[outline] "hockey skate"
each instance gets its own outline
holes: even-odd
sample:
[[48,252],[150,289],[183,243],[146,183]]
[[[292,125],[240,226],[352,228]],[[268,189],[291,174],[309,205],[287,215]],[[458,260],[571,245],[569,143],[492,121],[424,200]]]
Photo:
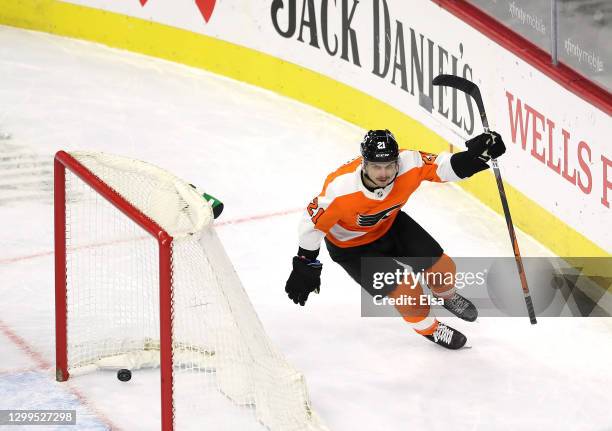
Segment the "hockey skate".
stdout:
[[462,333],[455,329],[449,326],[442,323],[438,323],[438,325],[434,333],[430,335],[424,335],[424,337],[441,346],[448,349],[455,350],[462,348],[466,343],[467,339]]
[[456,316],[464,320],[471,322],[475,321],[478,315],[478,311],[472,302],[466,298],[462,296],[455,292],[454,295],[447,299],[444,299],[443,307]]

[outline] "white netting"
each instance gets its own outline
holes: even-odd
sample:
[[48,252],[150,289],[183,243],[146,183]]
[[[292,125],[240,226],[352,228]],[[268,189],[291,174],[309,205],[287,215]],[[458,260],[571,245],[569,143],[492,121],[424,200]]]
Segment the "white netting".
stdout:
[[[145,163],[107,154],[75,152],[70,154],[95,175],[172,236],[173,357],[175,429],[238,429],[307,430],[324,429],[311,410],[303,376],[290,366],[270,342],[212,226],[212,212],[210,206],[194,188],[165,171]],[[75,175],[66,170],[66,184],[68,363],[71,374],[102,367],[134,369],[159,366],[159,250],[157,241]]]

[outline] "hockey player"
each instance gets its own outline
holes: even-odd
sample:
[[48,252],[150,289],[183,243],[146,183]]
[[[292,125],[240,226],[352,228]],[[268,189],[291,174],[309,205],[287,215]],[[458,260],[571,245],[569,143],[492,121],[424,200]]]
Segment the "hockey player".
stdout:
[[[505,146],[499,134],[494,132],[481,134],[466,142],[467,150],[456,154],[444,153],[437,155],[418,151],[400,150],[392,133],[387,130],[369,130],[361,144],[361,156],[342,166],[327,177],[320,194],[311,201],[305,211],[299,227],[299,250],[293,261],[293,269],[286,284],[285,290],[292,301],[303,306],[311,292],[319,292],[322,264],[317,260],[321,241],[325,240],[330,257],[370,294],[398,298],[403,295],[419,298],[423,291],[419,283],[401,283],[388,286],[382,291],[374,289],[371,282],[362,282],[362,258],[375,257],[392,257],[410,266],[413,273],[433,274],[455,274],[455,264],[433,237],[405,212],[400,211],[410,196],[424,180],[436,182],[458,181],[488,168],[487,160],[501,156],[505,151]],[[395,305],[397,309],[414,330],[437,344],[450,349],[459,349],[466,343],[466,337],[455,329],[438,321],[430,310],[429,305],[416,301],[416,305]],[[478,311],[470,301],[457,293],[449,277],[427,277],[434,281],[428,285],[434,295],[444,301],[444,307],[457,316],[468,321],[475,321]]]

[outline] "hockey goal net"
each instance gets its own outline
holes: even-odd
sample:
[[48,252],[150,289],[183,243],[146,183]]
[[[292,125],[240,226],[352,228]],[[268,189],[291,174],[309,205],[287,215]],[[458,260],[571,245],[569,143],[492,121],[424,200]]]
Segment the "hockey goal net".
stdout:
[[311,408],[303,376],[290,366],[269,340],[214,230],[210,205],[195,188],[162,169],[140,161],[99,153],[59,151],[55,159],[56,359],[58,381],[66,381],[70,376],[102,369],[159,370],[161,386],[161,430],[219,429],[324,430]]

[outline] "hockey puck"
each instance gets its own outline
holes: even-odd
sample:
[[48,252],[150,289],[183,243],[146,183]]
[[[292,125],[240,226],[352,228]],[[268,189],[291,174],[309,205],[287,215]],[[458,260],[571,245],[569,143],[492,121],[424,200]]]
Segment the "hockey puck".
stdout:
[[131,378],[131,371],[127,369],[119,369],[117,373],[117,377],[120,381],[125,382],[130,380]]

